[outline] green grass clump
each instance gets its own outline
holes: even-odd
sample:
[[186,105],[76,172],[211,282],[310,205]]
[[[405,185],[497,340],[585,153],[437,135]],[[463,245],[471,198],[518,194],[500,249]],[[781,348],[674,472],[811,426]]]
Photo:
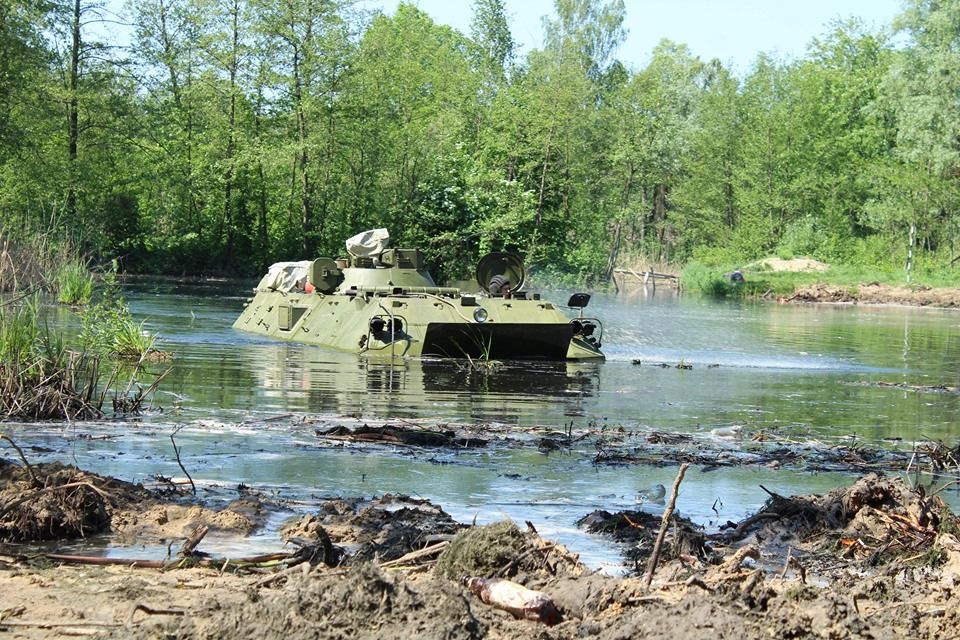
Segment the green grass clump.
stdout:
[[20,304],[0,305],[0,362],[13,366],[29,365],[35,358],[35,349],[40,333],[38,314],[38,300],[36,296],[25,300]]
[[89,271],[83,261],[79,259],[73,259],[62,265],[55,275],[54,282],[56,289],[57,301],[62,304],[71,305],[88,305],[92,298],[94,283],[93,275]]
[[103,275],[104,286],[99,299],[80,314],[82,323],[81,342],[86,350],[120,359],[143,361],[153,349],[155,336],[144,330],[144,322],[136,323],[125,300],[121,295],[115,272],[111,270]]

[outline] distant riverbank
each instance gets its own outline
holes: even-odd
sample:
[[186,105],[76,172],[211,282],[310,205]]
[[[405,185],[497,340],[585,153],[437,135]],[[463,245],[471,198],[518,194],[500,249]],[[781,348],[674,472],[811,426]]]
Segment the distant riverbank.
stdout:
[[769,299],[784,302],[887,304],[949,308],[960,307],[960,281],[951,273],[913,272],[908,279],[906,271],[890,271],[840,265],[831,265],[807,258],[799,258],[788,260],[770,258],[738,267],[708,267],[697,264],[688,265],[682,270],[682,289],[720,297],[735,297]]

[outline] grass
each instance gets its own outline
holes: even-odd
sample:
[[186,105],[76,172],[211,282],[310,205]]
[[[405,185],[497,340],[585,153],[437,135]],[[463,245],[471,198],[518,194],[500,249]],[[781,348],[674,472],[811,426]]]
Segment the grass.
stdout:
[[101,416],[102,397],[95,394],[99,377],[99,358],[71,352],[66,349],[60,336],[52,334],[45,324],[40,324],[39,299],[35,296],[0,305],[0,415],[31,420],[62,419],[87,419]]
[[104,274],[103,279],[104,286],[97,301],[90,305],[80,314],[82,325],[81,340],[85,349],[111,357],[124,360],[134,360],[142,362],[154,351],[155,336],[144,330],[144,322],[136,323],[125,300],[121,295],[115,272],[111,270]]
[[69,305],[85,305],[90,303],[93,293],[94,278],[83,261],[78,258],[65,262],[56,273],[53,284],[56,291],[58,303]]
[[113,338],[110,353],[121,359],[141,360],[152,351],[156,337],[144,329],[144,321],[138,324],[129,316],[125,316],[114,328]]

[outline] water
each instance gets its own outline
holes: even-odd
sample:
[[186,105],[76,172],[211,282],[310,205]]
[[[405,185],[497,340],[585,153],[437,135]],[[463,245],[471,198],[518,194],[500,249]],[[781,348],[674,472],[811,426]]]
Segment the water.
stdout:
[[[384,361],[252,336],[230,328],[247,293],[215,286],[150,285],[133,286],[126,294],[135,315],[161,336],[161,348],[174,352],[173,368],[155,401],[163,409],[133,421],[64,425],[6,425],[35,462],[57,459],[128,480],[148,482],[156,475],[182,477],[169,438],[175,427],[183,463],[208,499],[229,501],[239,482],[301,505],[274,517],[269,528],[248,544],[276,545],[276,524],[326,497],[403,493],[432,499],[461,521],[488,522],[506,517],[532,522],[543,535],[568,545],[594,567],[617,567],[619,560],[615,545],[576,530],[575,520],[595,509],[638,508],[637,493],[657,483],[671,486],[676,467],[605,467],[592,465],[592,444],[547,455],[533,446],[430,452],[399,447],[335,446],[314,433],[337,421],[480,424],[530,433],[590,426],[611,430],[681,432],[709,439],[711,430],[740,425],[746,434],[768,431],[830,443],[857,439],[874,445],[906,447],[921,437],[956,442],[960,395],[877,386],[875,382],[960,386],[960,314],[950,311],[887,307],[796,306],[746,302],[719,302],[661,291],[651,296],[596,296],[587,311],[603,320],[606,363],[507,363],[493,376],[465,375],[453,362],[436,360]],[[767,496],[757,485],[785,494],[821,492],[850,481],[853,476],[747,466],[710,471],[690,469],[677,508],[709,528],[759,509]]]

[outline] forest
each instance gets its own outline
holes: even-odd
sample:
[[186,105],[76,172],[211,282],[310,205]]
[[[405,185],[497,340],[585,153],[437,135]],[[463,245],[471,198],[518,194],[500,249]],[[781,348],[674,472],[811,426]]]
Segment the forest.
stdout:
[[960,182],[960,0],[906,0],[894,24],[872,31],[855,19],[826,25],[801,59],[783,61],[761,54],[741,78],[718,60],[700,60],[682,43],[661,40],[642,69],[630,68],[617,59],[624,36],[624,0],[555,0],[553,15],[543,18],[543,47],[518,56],[502,0],[473,0],[469,34],[438,24],[412,4],[401,4],[392,15],[364,11],[348,0],[136,0],[117,13],[99,0],[5,0],[0,3],[0,238],[26,246],[38,239],[68,243],[91,261],[116,260],[124,271],[156,274],[253,276],[274,261],[342,254],[345,237],[369,228],[388,227],[395,245],[420,246],[441,277],[461,277],[488,250],[516,250],[543,274],[589,281],[604,280],[618,264],[656,263],[734,265],[769,255],[808,256],[836,264],[905,269],[910,255],[915,269],[948,274],[958,261]]

